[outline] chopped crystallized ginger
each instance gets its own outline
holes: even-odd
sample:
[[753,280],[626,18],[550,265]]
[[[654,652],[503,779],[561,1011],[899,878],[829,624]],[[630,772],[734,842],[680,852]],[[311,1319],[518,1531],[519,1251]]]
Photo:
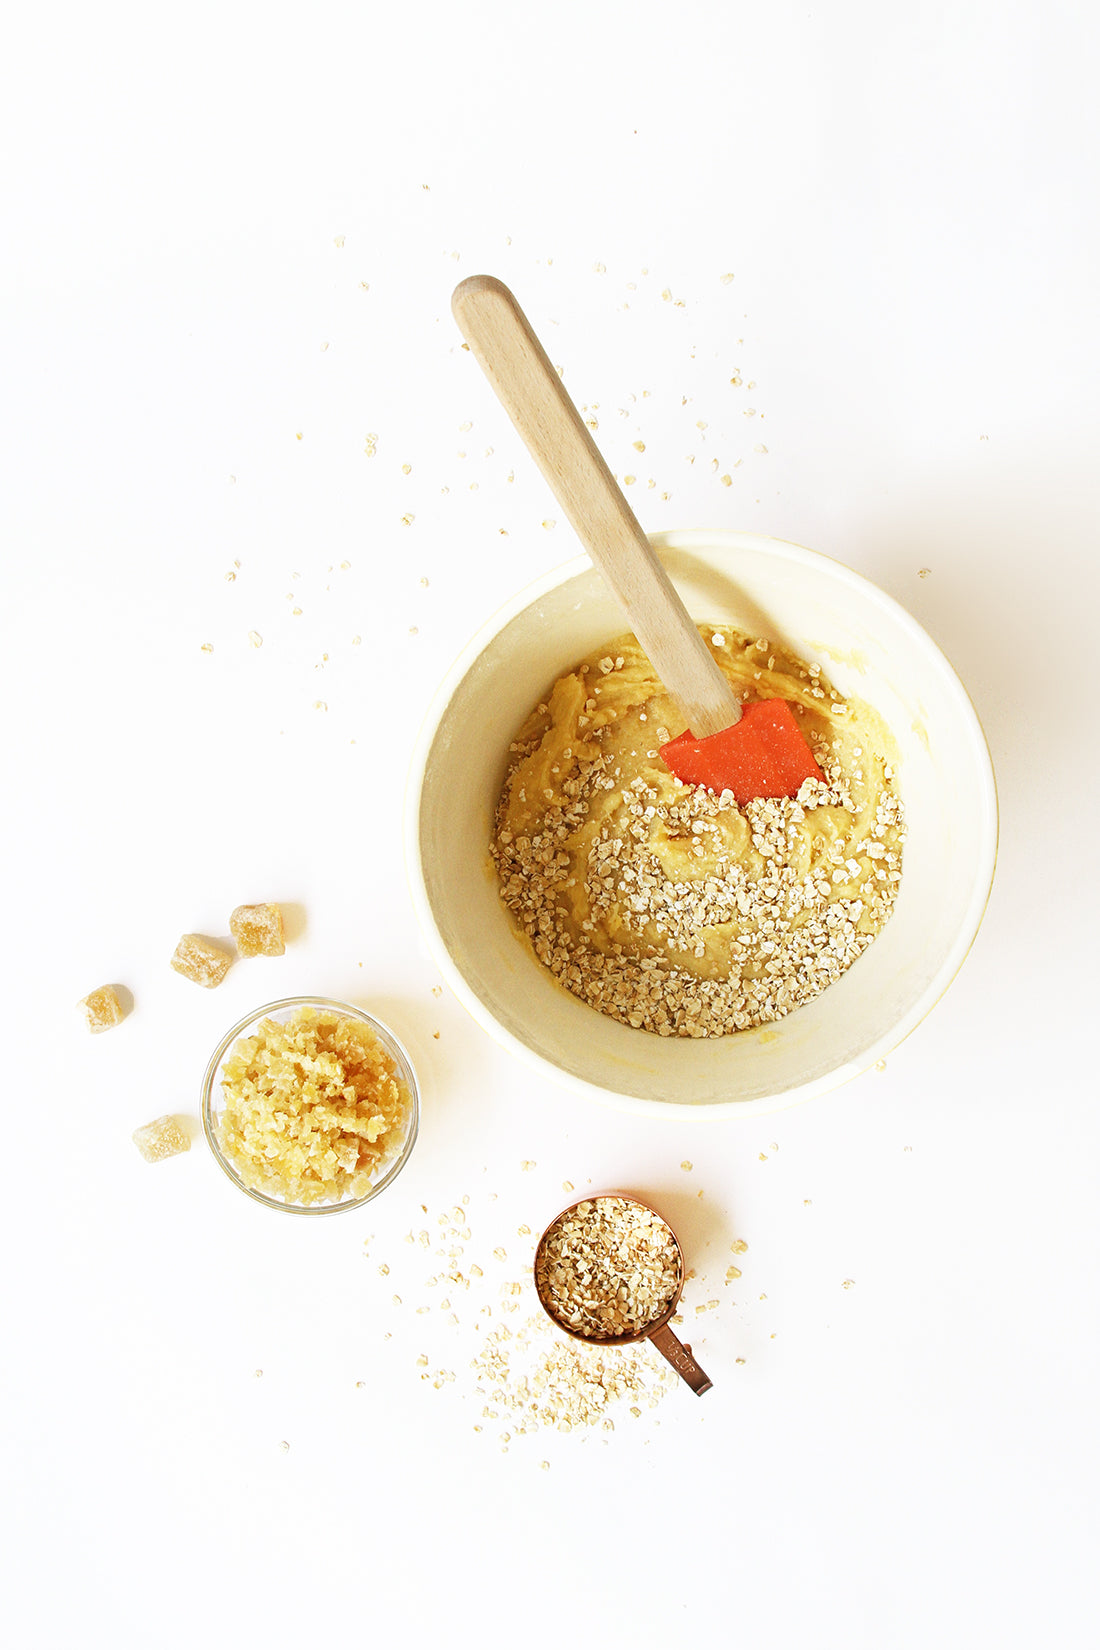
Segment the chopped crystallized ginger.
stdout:
[[283,921],[280,909],[276,904],[239,905],[232,913],[229,920],[230,930],[241,958],[249,958],[260,955],[269,956],[283,955],[285,951]]
[[171,965],[178,973],[204,987],[211,988],[221,983],[233,961],[233,956],[209,938],[195,934],[185,934],[181,938],[171,959]]
[[147,1162],[155,1162],[188,1151],[190,1147],[190,1138],[175,1116],[165,1115],[135,1130],[132,1139]]
[[341,1202],[365,1196],[379,1171],[387,1167],[405,1143],[413,1099],[387,1050],[369,1025],[334,1012],[301,1006],[284,1025],[266,1017],[251,1034],[239,1038],[225,1061],[221,1076],[223,1107],[214,1120],[218,1144],[246,1186],[291,1203]]
[[98,1034],[119,1024],[126,1015],[113,985],[107,985],[92,991],[79,1005],[84,1009],[88,1028],[93,1033]]

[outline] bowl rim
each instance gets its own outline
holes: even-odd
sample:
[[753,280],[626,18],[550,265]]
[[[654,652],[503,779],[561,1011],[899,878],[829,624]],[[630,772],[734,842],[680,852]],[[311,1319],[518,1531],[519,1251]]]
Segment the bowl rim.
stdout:
[[838,1088],[886,1058],[921,1024],[953,983],[975,941],[989,904],[998,856],[999,812],[995,774],[988,742],[972,698],[949,658],[918,621],[896,600],[875,583],[832,556],[777,537],[732,529],[691,528],[660,531],[647,534],[657,552],[705,546],[761,549],[791,563],[812,566],[827,563],[839,582],[870,596],[902,628],[939,659],[958,693],[960,711],[967,717],[976,752],[982,817],[981,850],[974,874],[975,891],[955,942],[936,975],[905,1016],[856,1058],[815,1079],[770,1095],[711,1102],[698,1106],[622,1094],[558,1067],[500,1024],[471,989],[447,949],[430,906],[419,850],[421,807],[428,760],[437,731],[456,690],[483,650],[519,613],[553,589],[594,567],[584,552],[554,567],[516,592],[491,614],[463,647],[442,680],[420,725],[407,774],[403,814],[403,835],[406,876],[416,917],[439,971],[464,1008],[493,1040],[550,1081],[613,1109],[637,1116],[675,1118],[751,1118],[784,1110]]
[[[338,1214],[362,1207],[370,1202],[394,1180],[407,1162],[418,1136],[420,1111],[419,1083],[413,1063],[404,1045],[391,1028],[368,1011],[346,1001],[307,994],[273,1000],[252,1011],[241,1019],[221,1038],[206,1066],[200,1095],[200,1115],[204,1135],[214,1160],[234,1186],[254,1201],[282,1213],[317,1216]],[[402,1149],[383,1177],[363,1196],[334,1203],[296,1204],[275,1198],[246,1185],[221,1150],[214,1131],[212,1098],[216,1076],[227,1053],[237,1038],[265,1016],[303,1006],[335,1010],[369,1025],[398,1057],[405,1069],[400,1073],[409,1086],[412,1100],[410,1122]]]

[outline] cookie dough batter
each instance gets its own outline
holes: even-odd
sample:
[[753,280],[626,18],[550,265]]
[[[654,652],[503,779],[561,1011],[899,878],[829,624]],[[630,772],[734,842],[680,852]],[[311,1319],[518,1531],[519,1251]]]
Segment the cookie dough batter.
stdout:
[[682,717],[633,636],[623,635],[560,679],[527,719],[514,742],[491,847],[505,901],[541,960],[565,987],[595,1008],[633,1027],[662,1035],[723,1036],[779,1019],[835,981],[870,944],[891,913],[901,875],[902,809],[894,784],[888,731],[870,707],[838,695],[820,672],[769,643],[725,627],[699,627],[709,648],[743,700],[781,697],[791,702],[827,781],[806,780],[796,799],[756,799],[740,809],[732,796],[684,787],[663,764],[659,746],[685,729]]

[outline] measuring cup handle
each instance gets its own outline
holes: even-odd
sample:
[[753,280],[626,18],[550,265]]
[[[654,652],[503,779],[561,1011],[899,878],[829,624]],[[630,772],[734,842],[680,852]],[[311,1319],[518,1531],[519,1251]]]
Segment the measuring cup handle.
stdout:
[[691,1388],[696,1395],[702,1395],[711,1389],[713,1383],[696,1362],[691,1354],[690,1348],[681,1343],[668,1325],[664,1324],[650,1333],[649,1338],[653,1344]]

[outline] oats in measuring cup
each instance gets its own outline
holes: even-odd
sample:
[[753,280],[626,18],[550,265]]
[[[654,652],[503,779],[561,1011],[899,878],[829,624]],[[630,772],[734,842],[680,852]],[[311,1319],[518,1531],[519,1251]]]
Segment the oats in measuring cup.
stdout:
[[553,1317],[572,1333],[594,1341],[641,1335],[669,1310],[681,1285],[680,1251],[670,1227],[655,1211],[624,1197],[608,1196],[583,1201],[560,1215],[543,1236],[535,1262],[535,1283],[541,1300]]

